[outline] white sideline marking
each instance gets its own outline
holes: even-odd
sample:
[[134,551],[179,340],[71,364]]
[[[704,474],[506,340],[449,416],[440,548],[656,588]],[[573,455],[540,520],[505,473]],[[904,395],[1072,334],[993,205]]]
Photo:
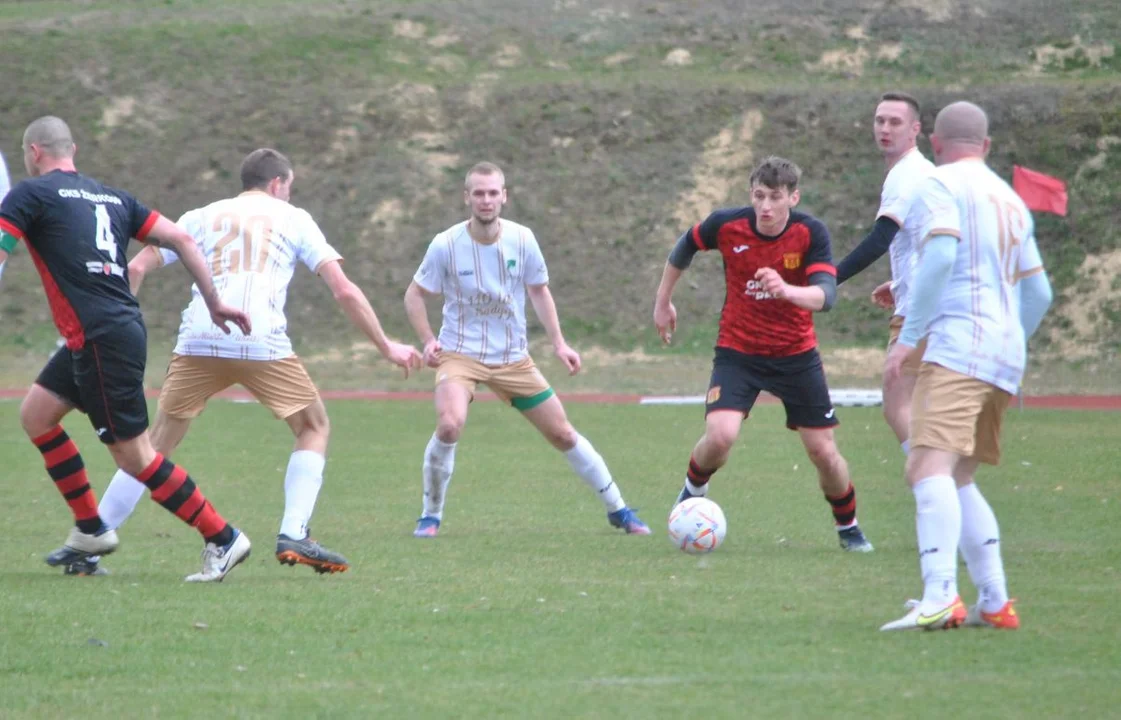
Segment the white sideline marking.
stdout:
[[[840,407],[865,407],[882,405],[883,398],[881,389],[839,389],[830,391],[830,397],[833,404]],[[638,403],[644,405],[692,405],[705,404],[705,395],[677,396],[655,396],[642,396]]]

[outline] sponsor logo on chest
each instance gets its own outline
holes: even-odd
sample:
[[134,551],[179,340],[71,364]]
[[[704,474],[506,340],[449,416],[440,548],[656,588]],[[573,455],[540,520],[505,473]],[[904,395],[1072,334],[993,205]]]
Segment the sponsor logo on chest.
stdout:
[[116,263],[107,263],[99,261],[90,261],[86,263],[87,272],[93,274],[111,275],[119,277],[123,277],[124,273],[124,268]]

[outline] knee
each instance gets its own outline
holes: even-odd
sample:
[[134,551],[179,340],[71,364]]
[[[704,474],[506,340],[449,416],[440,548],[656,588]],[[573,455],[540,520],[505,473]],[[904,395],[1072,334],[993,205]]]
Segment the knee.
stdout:
[[303,432],[310,433],[326,438],[330,432],[330,422],[329,417],[325,411],[319,412],[311,413],[307,419]]
[[730,432],[721,428],[709,428],[705,434],[705,442],[710,452],[717,454],[722,457],[727,456],[731,451],[736,441],[738,433]]
[[837,466],[843,461],[835,443],[829,442],[827,443],[818,443],[807,446],[806,451],[809,459],[816,467],[822,470],[826,470]]
[[38,409],[30,397],[25,398],[20,408],[20,421],[22,427],[29,438],[36,438],[50,431],[57,423],[50,418],[46,417],[42,411]]
[[33,438],[43,434],[39,431],[39,425],[32,411],[28,406],[26,399],[21,405],[19,414],[22,428],[28,436]]
[[436,433],[437,437],[444,443],[453,443],[458,442],[466,420],[465,416],[453,410],[442,410],[438,414]]
[[300,441],[306,441],[315,438],[326,442],[330,431],[330,421],[324,405],[319,401],[301,411],[289,421],[295,435]]
[[566,422],[558,426],[549,429],[546,433],[547,440],[557,449],[566,452],[574,448],[577,442],[577,432],[570,423]]
[[909,416],[910,408],[910,396],[905,394],[897,393],[885,393],[882,408],[882,412],[885,418],[889,420],[905,418]]

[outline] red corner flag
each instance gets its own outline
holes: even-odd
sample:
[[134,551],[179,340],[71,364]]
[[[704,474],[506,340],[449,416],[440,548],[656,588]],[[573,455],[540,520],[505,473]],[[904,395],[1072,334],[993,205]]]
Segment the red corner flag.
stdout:
[[1066,217],[1068,197],[1066,184],[1062,180],[1042,173],[1018,166],[1013,167],[1013,188],[1031,211],[1049,212]]

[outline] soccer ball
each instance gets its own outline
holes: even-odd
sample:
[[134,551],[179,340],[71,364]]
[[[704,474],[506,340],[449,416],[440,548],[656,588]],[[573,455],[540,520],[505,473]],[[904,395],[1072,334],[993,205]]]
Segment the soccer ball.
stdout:
[[713,551],[721,544],[725,536],[727,526],[724,514],[716,503],[704,497],[693,497],[685,500],[673,508],[668,519],[668,530],[670,541],[677,547],[688,554],[699,554]]

